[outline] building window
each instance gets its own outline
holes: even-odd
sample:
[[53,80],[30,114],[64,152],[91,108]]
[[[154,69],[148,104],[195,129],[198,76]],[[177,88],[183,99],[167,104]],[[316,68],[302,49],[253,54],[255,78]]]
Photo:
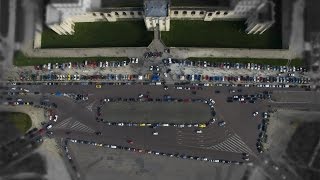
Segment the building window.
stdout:
[[134,12],[130,12],[130,15],[134,15]]
[[114,15],[119,16],[119,13],[117,12],[114,13],[116,14]]
[[107,16],[110,17],[111,17],[111,14],[108,13]]
[[192,10],[191,15],[195,15],[195,11],[193,11]]
[[187,13],[187,11],[183,11],[183,15],[186,15]]
[[142,15],[142,11],[141,13],[139,10],[138,15]]
[[125,17],[127,15],[126,12],[122,12],[122,13]]
[[212,16],[212,13],[208,13],[208,16]]
[[93,16],[96,16],[96,13],[92,13]]
[[220,11],[218,11],[217,10],[216,15],[220,15]]
[[228,13],[229,12],[224,12],[224,15],[227,15]]
[[204,14],[204,11],[200,11],[199,14],[202,15]]
[[178,15],[178,11],[174,11],[174,14],[177,15]]

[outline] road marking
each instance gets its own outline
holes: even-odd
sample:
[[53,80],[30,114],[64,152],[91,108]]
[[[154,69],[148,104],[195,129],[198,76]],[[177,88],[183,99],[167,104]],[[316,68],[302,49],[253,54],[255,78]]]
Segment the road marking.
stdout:
[[95,131],[89,127],[84,124],[80,122],[76,121],[77,122],[74,122],[70,128],[71,129],[77,131],[87,132],[90,133],[94,133]]
[[53,128],[66,128],[70,122],[70,121],[72,118],[73,117],[68,117],[70,118],[67,118],[63,120],[59,123],[53,126]]
[[228,138],[224,141],[216,145],[209,147],[212,149],[221,151],[225,151],[241,153],[245,152],[248,153],[253,154],[252,150],[245,144],[237,134],[234,134],[234,135]]
[[87,106],[86,107],[91,113],[93,110],[93,105],[95,104],[96,100],[94,101]]

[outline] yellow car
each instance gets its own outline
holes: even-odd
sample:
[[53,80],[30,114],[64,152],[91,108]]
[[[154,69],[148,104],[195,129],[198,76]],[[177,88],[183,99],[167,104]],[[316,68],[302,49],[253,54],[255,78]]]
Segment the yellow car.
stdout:
[[140,123],[139,126],[142,127],[146,126],[146,124],[144,123]]
[[199,128],[205,128],[206,126],[206,124],[199,124]]
[[98,85],[97,83],[96,88],[101,88],[102,87],[99,83]]
[[67,76],[67,80],[70,81],[71,79],[71,75],[69,73]]

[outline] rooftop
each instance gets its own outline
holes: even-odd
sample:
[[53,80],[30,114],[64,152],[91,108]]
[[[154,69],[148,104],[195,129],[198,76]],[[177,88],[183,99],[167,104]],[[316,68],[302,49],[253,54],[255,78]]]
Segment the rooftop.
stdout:
[[57,23],[60,23],[60,17],[61,19],[60,12],[58,10],[50,5],[48,5],[46,9],[46,24],[49,25]]
[[190,6],[199,7],[208,6],[225,7],[229,7],[231,4],[231,0],[171,0],[171,6]]
[[150,17],[164,17],[168,16],[168,2],[165,0],[146,0],[145,3],[145,16]]
[[73,3],[78,3],[79,0],[51,0],[51,3],[57,3],[61,4],[66,3],[64,4]]
[[259,7],[258,6],[257,12],[258,10],[258,21],[260,22],[273,21],[274,19],[274,5],[271,1],[267,2],[263,4]]
[[101,2],[101,6],[102,8],[113,7],[143,7],[143,0],[100,0]]

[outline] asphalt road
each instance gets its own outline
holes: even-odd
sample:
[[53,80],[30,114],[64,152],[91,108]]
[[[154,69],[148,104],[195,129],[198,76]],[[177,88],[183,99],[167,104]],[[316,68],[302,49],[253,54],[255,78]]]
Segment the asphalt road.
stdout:
[[[178,90],[169,85],[169,90],[165,90],[159,86],[142,85],[120,86],[103,86],[99,90],[93,85],[87,86],[75,85],[63,86],[65,85],[53,86],[48,86],[44,85],[32,86],[25,85],[20,87],[30,90],[29,95],[20,95],[15,98],[21,98],[26,101],[33,101],[36,105],[41,99],[45,99],[49,102],[54,102],[59,106],[53,111],[59,115],[58,121],[53,123],[52,130],[55,138],[68,138],[84,140],[107,144],[111,144],[142,149],[168,153],[176,153],[225,160],[243,161],[241,153],[246,152],[250,154],[250,159],[255,163],[261,163],[258,157],[260,156],[256,149],[256,144],[259,132],[258,127],[262,119],[261,115],[253,117],[252,113],[258,111],[261,113],[278,107],[285,108],[319,108],[319,104],[306,104],[296,103],[274,102],[267,100],[258,100],[253,104],[249,103],[245,104],[237,102],[227,103],[225,98],[237,94],[253,94],[271,89],[267,89],[253,87],[247,88],[241,88],[243,92],[237,92],[238,87],[205,87],[194,94],[189,90]],[[169,95],[175,98],[200,98],[207,99],[212,98],[215,102],[216,117],[217,121],[223,120],[227,123],[224,127],[220,127],[217,123],[202,129],[203,134],[195,134],[195,128],[159,127],[155,129],[148,127],[127,127],[109,126],[105,123],[96,121],[97,109],[100,105],[100,100],[107,97],[137,98],[140,93],[147,94],[152,98],[161,98],[165,95]],[[68,97],[52,95],[57,92],[64,93],[88,94],[88,101],[76,101]],[[272,89],[275,93],[297,92],[304,91],[303,89]],[[159,136],[153,136],[151,132],[155,131],[159,132]],[[166,117],[167,123],[171,122],[171,117]],[[236,90],[236,93],[229,93],[230,89]],[[160,108],[164,113],[170,109]],[[96,135],[97,130],[103,133],[101,135]],[[126,115],[120,114],[124,117],[130,117],[130,113]],[[133,144],[127,143],[127,140],[132,140]],[[41,93],[38,95],[33,95],[36,91]],[[169,102],[156,102],[159,104]],[[221,93],[215,93],[218,89]]]

